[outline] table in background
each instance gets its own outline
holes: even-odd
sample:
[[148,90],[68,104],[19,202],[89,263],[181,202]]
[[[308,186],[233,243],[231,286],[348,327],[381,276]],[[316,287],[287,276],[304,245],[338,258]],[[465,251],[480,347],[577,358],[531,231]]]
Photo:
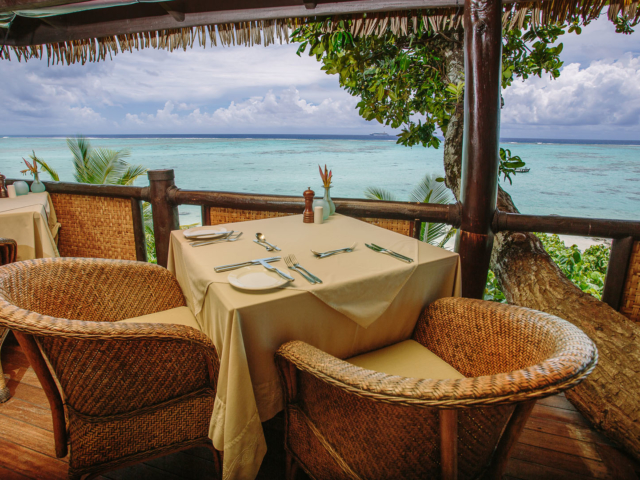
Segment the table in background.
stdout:
[[56,241],[60,225],[58,221],[48,192],[41,193],[31,193],[13,198],[0,198],[0,237],[10,238],[18,242],[17,261],[41,258],[59,257]]
[[[459,255],[352,218],[336,215],[321,225],[303,223],[300,215],[223,225],[229,230],[244,231],[243,240],[200,247],[191,247],[180,230],[172,232],[168,268],[175,274],[202,329],[213,341],[220,357],[220,372],[210,434],[216,448],[224,451],[223,478],[255,478],[266,449],[261,423],[271,418],[283,408],[282,392],[273,356],[280,345],[291,340],[302,340],[339,358],[346,358],[410,338],[420,312],[426,305],[439,298],[460,295]],[[286,269],[283,261],[271,264],[296,277],[295,283],[284,288],[262,292],[243,292],[228,284],[227,273],[215,273],[213,266],[290,253],[295,254],[300,263],[323,280],[323,285],[310,285],[296,273]],[[406,264],[388,256],[367,249],[363,242],[374,242],[415,259],[414,264]],[[314,258],[309,249],[326,249],[350,246],[354,241],[359,243],[354,252],[321,259]],[[265,233],[267,240],[281,247],[282,252],[269,252],[252,241],[256,232]]]

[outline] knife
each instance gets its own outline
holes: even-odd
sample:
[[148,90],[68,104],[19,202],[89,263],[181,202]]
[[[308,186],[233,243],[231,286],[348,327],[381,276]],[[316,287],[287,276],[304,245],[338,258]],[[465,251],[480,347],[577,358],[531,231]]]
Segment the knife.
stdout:
[[264,260],[259,260],[259,263],[263,266],[268,270],[275,272],[283,278],[288,280],[289,281],[295,281],[295,279],[287,274],[274,267],[270,265]]
[[214,267],[214,270],[219,273],[252,265],[258,265],[263,263],[261,262],[273,262],[281,260],[280,255],[275,257],[269,257],[261,259],[252,260],[247,262],[225,265]]

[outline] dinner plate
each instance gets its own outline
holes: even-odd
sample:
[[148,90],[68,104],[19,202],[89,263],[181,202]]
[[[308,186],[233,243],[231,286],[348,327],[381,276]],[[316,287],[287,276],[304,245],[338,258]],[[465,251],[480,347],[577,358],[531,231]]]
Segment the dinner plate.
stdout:
[[227,228],[215,226],[200,226],[198,227],[194,227],[183,231],[184,236],[189,239],[203,239],[214,238],[228,232]]
[[262,265],[255,265],[235,270],[228,275],[228,280],[230,284],[237,288],[245,290],[266,290],[276,288],[286,284],[288,281],[274,272],[267,270]]

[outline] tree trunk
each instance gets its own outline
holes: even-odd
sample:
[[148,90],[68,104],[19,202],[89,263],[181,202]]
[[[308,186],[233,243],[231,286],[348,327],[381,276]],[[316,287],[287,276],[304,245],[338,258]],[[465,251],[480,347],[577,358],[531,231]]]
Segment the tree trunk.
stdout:
[[[567,393],[567,397],[594,426],[640,461],[640,359],[640,326],[589,294],[585,294],[564,275],[546,252],[540,240],[532,233],[502,232],[495,236],[491,262],[491,267],[509,303],[550,313],[566,320],[582,329],[596,343],[599,353],[599,363],[589,378]],[[444,160],[447,184],[458,199],[460,182],[463,117],[461,112],[456,112],[452,117],[445,135]],[[509,195],[499,187],[498,198],[498,209],[508,212],[518,212]],[[461,74],[462,64],[457,61],[457,52],[452,52],[449,56],[445,55],[448,77],[455,78],[455,69]],[[451,50],[457,50],[459,45],[452,43]]]

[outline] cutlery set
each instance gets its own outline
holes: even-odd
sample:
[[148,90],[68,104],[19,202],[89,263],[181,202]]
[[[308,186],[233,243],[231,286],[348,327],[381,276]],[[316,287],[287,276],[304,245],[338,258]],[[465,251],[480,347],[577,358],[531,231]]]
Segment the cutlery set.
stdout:
[[[237,269],[254,265],[261,265],[266,269],[275,273],[287,281],[295,281],[295,278],[283,272],[269,263],[276,262],[283,258],[279,256],[265,258],[252,260],[245,262],[214,267],[214,270],[219,273]],[[196,247],[220,243],[237,241],[242,236],[243,232],[228,231],[212,239],[210,235],[194,236],[187,239],[192,247]],[[295,255],[292,254],[284,257],[284,261],[289,269],[298,273],[311,284],[322,284],[322,280],[300,265]],[[370,244],[365,243],[366,247],[378,253],[386,254],[399,260],[409,263],[414,262],[411,258],[372,243]],[[349,253],[355,250],[357,243],[355,243],[350,247],[322,252],[311,250],[315,257],[321,259],[334,255],[344,253]],[[280,248],[268,242],[262,233],[257,233],[254,242],[270,251],[280,251]]]

